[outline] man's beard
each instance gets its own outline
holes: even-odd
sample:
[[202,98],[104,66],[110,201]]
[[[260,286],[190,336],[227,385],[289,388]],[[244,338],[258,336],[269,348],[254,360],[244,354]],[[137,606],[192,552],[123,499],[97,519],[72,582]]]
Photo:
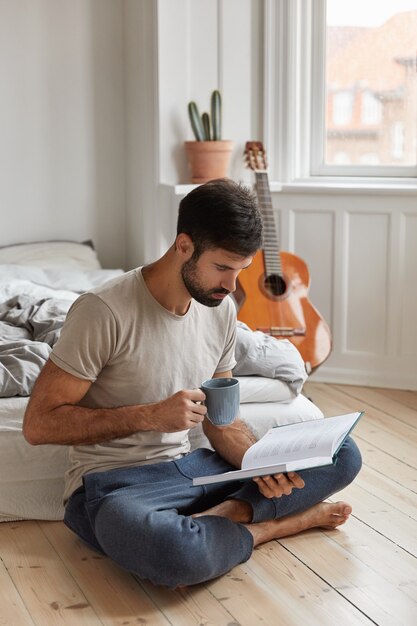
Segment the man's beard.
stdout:
[[181,271],[182,278],[185,286],[192,298],[201,304],[211,307],[216,307],[220,305],[223,300],[221,299],[213,298],[214,293],[215,295],[223,294],[227,295],[230,293],[228,290],[220,288],[208,290],[204,289],[197,278],[197,263],[195,259],[192,258],[183,264]]

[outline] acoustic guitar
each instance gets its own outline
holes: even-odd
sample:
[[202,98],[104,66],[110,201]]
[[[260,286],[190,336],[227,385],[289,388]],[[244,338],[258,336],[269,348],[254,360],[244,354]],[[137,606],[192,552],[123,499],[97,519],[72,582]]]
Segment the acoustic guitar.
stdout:
[[285,338],[290,340],[298,349],[306,364],[307,372],[311,372],[324,362],[330,354],[332,345],[330,329],[320,314],[308,299],[310,276],[306,263],[300,258],[292,253],[280,251],[269,186],[265,151],[261,142],[246,142],[245,153],[247,164],[255,173],[258,202],[263,218],[264,226],[264,240],[263,249],[257,252],[250,267],[240,274],[238,287],[235,293],[238,309],[238,319],[246,324],[253,330],[260,330],[279,339]]

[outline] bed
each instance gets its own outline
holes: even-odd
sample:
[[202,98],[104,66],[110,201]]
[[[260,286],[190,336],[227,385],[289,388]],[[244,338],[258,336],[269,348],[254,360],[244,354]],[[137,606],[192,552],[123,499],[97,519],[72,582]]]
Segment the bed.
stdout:
[[[14,245],[0,248],[0,521],[23,519],[60,520],[63,516],[62,497],[65,472],[68,466],[68,447],[54,445],[30,446],[22,436],[23,415],[34,383],[59,335],[68,308],[78,295],[122,273],[120,269],[103,269],[90,242],[76,242],[57,241]],[[259,437],[270,427],[291,422],[324,417],[321,411],[301,393],[306,378],[305,367],[297,350],[287,340],[277,341],[238,322],[236,356],[237,364],[233,374],[240,379],[241,393],[240,416]],[[191,448],[209,445],[200,428],[195,428],[190,435]]]

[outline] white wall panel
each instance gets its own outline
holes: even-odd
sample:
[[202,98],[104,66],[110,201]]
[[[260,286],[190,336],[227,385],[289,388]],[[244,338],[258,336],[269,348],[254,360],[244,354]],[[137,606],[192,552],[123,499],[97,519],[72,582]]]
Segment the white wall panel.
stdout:
[[404,237],[403,244],[403,260],[404,266],[403,270],[402,293],[402,312],[401,335],[401,354],[410,356],[417,354],[417,215],[403,215],[403,233]]
[[344,349],[351,352],[366,352],[376,355],[382,355],[386,352],[387,290],[388,285],[387,274],[387,263],[389,258],[388,241],[389,217],[386,215],[353,213],[349,215],[347,235],[348,240],[347,251],[347,291],[345,295],[345,303],[347,310]]
[[304,259],[309,269],[311,282],[309,293],[309,300],[319,311],[330,327],[333,327],[333,313],[332,309],[333,293],[332,289],[333,281],[334,257],[334,215],[330,212],[317,212],[291,211],[291,223],[293,246],[293,252]]

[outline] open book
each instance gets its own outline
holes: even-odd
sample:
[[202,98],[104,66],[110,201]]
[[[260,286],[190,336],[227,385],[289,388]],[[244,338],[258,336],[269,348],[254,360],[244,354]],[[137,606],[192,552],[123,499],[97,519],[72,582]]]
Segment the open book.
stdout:
[[349,414],[304,422],[300,422],[272,428],[257,442],[246,451],[242,461],[242,469],[219,474],[199,477],[193,479],[193,485],[199,485],[246,479],[252,477],[294,471],[333,464],[336,460],[339,449],[364,412],[357,412]]

